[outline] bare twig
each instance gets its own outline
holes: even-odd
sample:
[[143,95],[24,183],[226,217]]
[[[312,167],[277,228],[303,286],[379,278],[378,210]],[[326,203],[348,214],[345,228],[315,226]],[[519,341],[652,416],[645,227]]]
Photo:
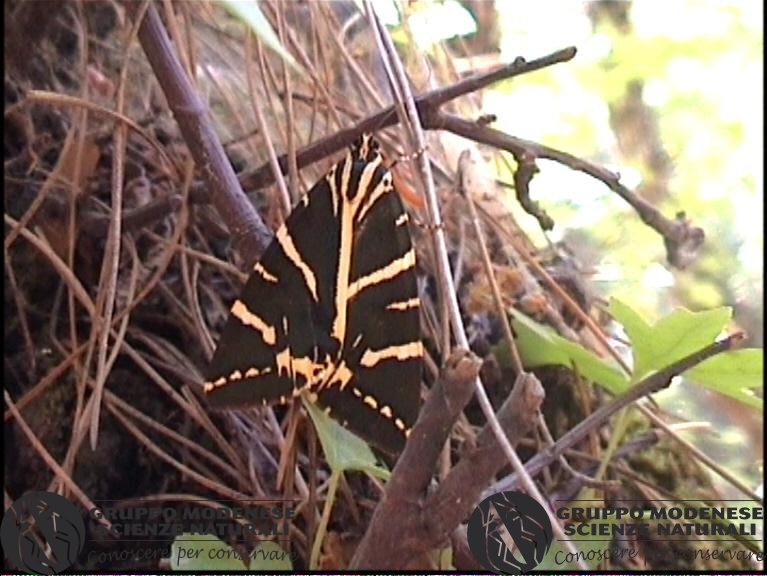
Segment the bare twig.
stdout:
[[[433,239],[437,262],[438,284],[441,289],[441,295],[448,306],[450,323],[458,346],[468,348],[468,342],[457,301],[457,292],[453,283],[436,192],[434,188],[430,165],[425,154],[421,154],[419,160],[419,165],[425,187],[425,195],[430,221],[433,227]],[[365,4],[372,25],[385,49],[384,63],[389,62],[395,73],[392,77],[393,83],[401,92],[407,112],[407,119],[410,124],[414,147],[418,150],[426,150],[426,145],[420,116],[401,62],[387,31],[380,22],[369,0]],[[554,534],[564,541],[564,534],[556,518],[531,478],[526,473],[520,459],[505,434],[496,416],[479,375],[475,381],[475,392],[478,403],[504,455],[514,470],[520,474],[524,487],[529,495],[537,499],[545,509],[551,520]],[[575,552],[570,542],[563,544],[571,552]],[[585,569],[586,565],[580,560],[576,563]]]
[[[524,465],[530,475],[535,475],[558,458],[567,450],[582,440],[589,434],[603,425],[612,415],[640,399],[648,396],[668,386],[674,376],[678,375],[711,357],[733,348],[735,344],[743,339],[743,333],[736,333],[693,353],[662,370],[652,374],[609,403],[602,406],[560,438],[551,446],[543,452],[539,453]],[[488,496],[497,492],[514,489],[519,483],[517,475],[513,474],[487,489],[482,496]]]
[[[521,169],[515,177],[521,202],[538,218],[545,230],[552,226],[551,219],[531,201],[526,193],[526,187],[536,169],[535,160],[540,159],[554,160],[575,170],[583,172],[601,181],[633,207],[644,222],[663,236],[669,263],[683,269],[693,261],[704,238],[703,230],[690,224],[683,213],[677,214],[675,220],[669,220],[653,206],[633,193],[620,182],[620,176],[604,168],[570,154],[530,141],[505,134],[491,128],[484,123],[470,121],[442,112],[439,108],[446,102],[496,82],[572,59],[575,54],[575,48],[567,48],[529,62],[519,59],[512,63],[487,73],[479,74],[458,82],[451,87],[435,90],[413,99],[417,115],[425,129],[445,129],[475,141],[507,150],[515,157]],[[296,161],[299,168],[317,161],[347,146],[363,133],[382,129],[397,122],[396,106],[393,105],[358,122],[354,127],[343,130],[309,145],[297,152]],[[240,177],[243,187],[248,190],[255,190],[274,182],[270,166],[262,166]],[[287,167],[287,155],[282,155],[277,160],[283,174]]]
[[[460,81],[449,87],[435,90],[414,98],[419,117],[423,119],[428,117],[431,111],[450,101],[493,83],[571,60],[575,54],[575,49],[571,47],[550,54],[541,58],[526,62],[520,58],[511,64],[502,66],[489,72],[480,73]],[[342,130],[307,146],[298,151],[296,159],[299,168],[305,167],[347,147],[363,133],[377,131],[397,123],[396,107],[393,105],[362,120],[350,128]],[[270,166],[267,164],[242,175],[240,180],[243,188],[250,191],[262,188],[274,182]],[[287,156],[283,154],[277,159],[283,174],[287,169]],[[424,126],[428,128],[425,121]]]
[[487,126],[436,110],[430,115],[424,116],[424,125],[432,129],[444,129],[479,143],[490,145],[510,152],[520,165],[528,164],[536,159],[554,160],[574,170],[585,173],[601,181],[630,205],[638,214],[643,222],[655,230],[663,237],[667,250],[667,259],[669,263],[682,269],[691,263],[704,239],[703,229],[691,226],[683,213],[678,213],[675,220],[669,220],[653,206],[633,193],[620,182],[620,176],[604,168],[565,152],[560,151],[541,144],[506,134]]

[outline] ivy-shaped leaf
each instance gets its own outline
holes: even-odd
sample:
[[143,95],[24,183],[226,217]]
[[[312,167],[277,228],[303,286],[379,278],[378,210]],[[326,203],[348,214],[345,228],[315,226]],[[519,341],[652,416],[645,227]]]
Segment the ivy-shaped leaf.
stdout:
[[390,477],[390,472],[381,466],[368,444],[335,421],[315,404],[302,396],[303,403],[314,424],[328,464],[332,470],[340,473],[349,470],[366,472],[376,477],[386,480]]
[[685,309],[678,309],[654,324],[650,324],[626,304],[615,298],[610,300],[609,313],[622,324],[631,342],[634,360],[633,381],[638,382],[649,374],[667,367],[677,361],[713,343],[726,326],[732,315],[732,308],[724,307],[695,313]]
[[315,540],[312,546],[310,557],[310,570],[318,569],[321,546],[326,534],[332,508],[334,504],[336,491],[344,472],[353,470],[365,472],[383,480],[388,480],[391,474],[388,470],[379,465],[377,459],[367,443],[342,426],[302,394],[303,404],[311,418],[316,430],[328,464],[331,469],[327,495],[320,522],[315,534]]
[[743,403],[759,410],[763,409],[763,400],[754,394],[753,389],[763,386],[763,349],[744,349],[726,352],[710,358],[686,372],[685,377],[693,382],[731,397]]
[[[700,312],[679,309],[652,325],[626,304],[613,298],[609,308],[614,318],[622,324],[631,342],[634,360],[634,371],[630,380],[617,368],[583,347],[560,336],[552,329],[537,322],[514,310],[512,324],[517,335],[517,345],[525,367],[548,365],[575,366],[579,373],[614,394],[623,393],[630,385],[712,344],[724,329],[731,316],[731,309],[726,307]],[[691,381],[731,397],[753,408],[761,409],[764,401],[752,392],[762,385],[763,369],[763,352],[760,348],[725,352],[708,359],[683,374]]]
[[622,371],[583,347],[560,336],[551,328],[537,323],[518,311],[514,311],[512,325],[517,335],[517,346],[525,366],[529,368],[546,365],[560,365],[570,368],[574,365],[582,376],[597,383],[613,394],[620,394],[628,389],[629,379]]

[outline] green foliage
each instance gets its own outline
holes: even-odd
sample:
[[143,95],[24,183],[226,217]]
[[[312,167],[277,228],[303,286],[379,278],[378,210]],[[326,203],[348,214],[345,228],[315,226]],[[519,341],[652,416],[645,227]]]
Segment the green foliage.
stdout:
[[[526,367],[533,367],[552,364],[573,367],[583,376],[616,395],[651,374],[661,370],[713,343],[731,319],[731,309],[726,307],[700,312],[679,309],[651,325],[627,304],[612,298],[609,309],[614,318],[622,324],[631,342],[634,361],[633,373],[630,378],[613,366],[578,344],[560,337],[550,328],[540,325],[518,312],[514,312],[513,326],[517,334],[518,347]],[[685,373],[686,377],[695,383],[729,396],[753,408],[761,409],[763,402],[751,392],[760,386],[763,367],[763,352],[760,348],[724,352],[705,361]]]
[[550,327],[541,325],[521,313],[514,311],[513,327],[517,335],[517,345],[525,366],[530,368],[546,365],[559,365],[576,369],[580,375],[599,384],[613,394],[620,394],[628,388],[629,380],[620,370],[581,346],[558,335]]
[[341,473],[347,471],[362,471],[384,480],[388,480],[390,472],[381,466],[369,446],[361,439],[342,426],[320,409],[314,403],[304,399],[304,405],[314,424],[328,464],[333,471]]
[[723,330],[731,317],[731,309],[724,307],[696,313],[683,309],[678,309],[653,325],[649,324],[636,312],[618,299],[613,298],[610,302],[609,313],[622,324],[631,342],[634,361],[632,381],[636,382],[653,372],[660,370],[714,342],[716,338]]
[[763,364],[763,349],[744,349],[733,351],[710,358],[687,372],[685,376],[693,382],[731,397],[758,410],[762,409],[764,400],[754,395],[753,390],[762,386],[764,373]]
[[309,566],[313,570],[318,568],[321,545],[326,533],[336,494],[342,474],[346,471],[360,471],[368,473],[383,480],[388,480],[390,472],[379,465],[375,456],[369,446],[361,439],[343,427],[312,402],[302,396],[303,403],[314,424],[328,464],[331,470],[327,493],[320,523],[317,529],[311,552]]

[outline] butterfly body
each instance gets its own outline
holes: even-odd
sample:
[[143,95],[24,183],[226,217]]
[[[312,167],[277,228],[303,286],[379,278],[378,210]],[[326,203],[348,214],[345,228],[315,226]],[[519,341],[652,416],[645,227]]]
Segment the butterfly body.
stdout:
[[285,403],[304,392],[349,429],[385,451],[399,453],[418,413],[422,353],[414,252],[408,228],[408,219],[374,139],[366,135],[298,203],[253,271],[239,299],[235,301],[210,366],[204,389],[213,406]]

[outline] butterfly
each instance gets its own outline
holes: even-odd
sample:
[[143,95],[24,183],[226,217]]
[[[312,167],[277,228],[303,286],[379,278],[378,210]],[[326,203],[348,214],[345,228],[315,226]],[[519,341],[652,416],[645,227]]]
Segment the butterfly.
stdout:
[[422,357],[415,253],[409,229],[409,220],[375,138],[367,133],[359,138],[347,153],[296,205],[254,268],[239,298],[234,302],[208,370],[203,389],[212,407],[231,407],[258,404],[286,404],[302,394],[356,434],[388,454],[400,453],[419,412]]

